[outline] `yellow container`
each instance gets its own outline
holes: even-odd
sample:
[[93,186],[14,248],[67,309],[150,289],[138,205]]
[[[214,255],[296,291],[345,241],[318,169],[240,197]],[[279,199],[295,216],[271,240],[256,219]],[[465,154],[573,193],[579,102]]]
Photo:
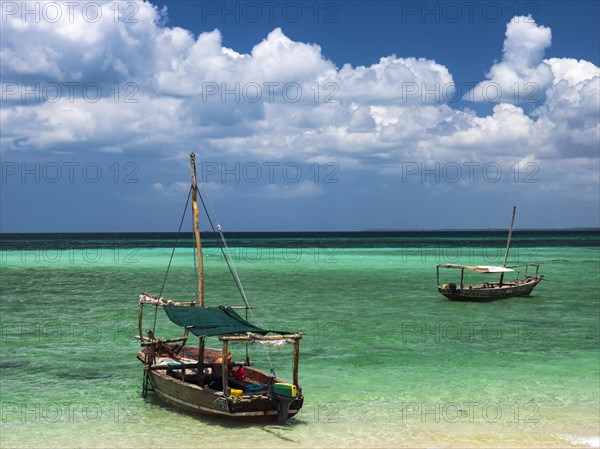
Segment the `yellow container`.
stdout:
[[292,397],[296,397],[296,387],[294,384],[284,383],[275,383],[273,386],[273,393],[278,394],[282,396]]
[[238,399],[242,399],[243,395],[243,390],[237,389],[230,389],[230,395]]

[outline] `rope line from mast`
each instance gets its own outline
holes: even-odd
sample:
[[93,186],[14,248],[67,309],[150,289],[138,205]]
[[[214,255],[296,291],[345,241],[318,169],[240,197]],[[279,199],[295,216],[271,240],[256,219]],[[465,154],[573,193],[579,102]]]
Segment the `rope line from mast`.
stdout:
[[[240,294],[240,295],[246,306],[246,321],[248,312],[249,311],[252,318],[253,322],[257,322],[246,295],[234,265],[233,260],[231,261],[228,253],[229,249],[226,242],[221,226],[217,223],[216,229],[211,218],[211,215],[207,209],[204,199],[204,195],[202,195],[197,186],[196,188],[202,205],[213,232],[218,232],[222,243],[220,247],[221,251]],[[276,372],[269,353],[269,350],[263,346],[270,368],[271,373],[276,377]],[[207,189],[205,189],[206,196],[212,209],[212,205]],[[249,359],[248,352],[248,343],[246,343],[246,358]],[[213,214],[216,216],[213,208]]]
[[237,288],[244,303],[247,309],[250,309],[250,306],[238,275],[234,265],[227,252],[229,249],[225,241],[220,225],[218,223],[216,229],[212,220],[205,203],[204,199],[204,195],[200,194],[199,190],[197,189],[200,200],[208,220],[213,232],[218,233],[223,244],[220,249],[227,264],[229,270],[233,278]]
[[[191,195],[192,189],[190,188],[179,226],[170,257],[160,291],[159,296],[162,297],[164,288],[165,286],[170,269],[174,256],[178,241],[180,236],[186,213],[188,208]],[[154,315],[153,332],[155,332],[157,317],[157,312],[158,308],[156,306]]]
[[190,188],[184,209],[175,240],[168,265],[166,271],[165,275],[160,291],[159,296],[162,296],[163,292],[169,272],[173,259],[176,248],[181,232],[189,202],[191,195],[192,189]]

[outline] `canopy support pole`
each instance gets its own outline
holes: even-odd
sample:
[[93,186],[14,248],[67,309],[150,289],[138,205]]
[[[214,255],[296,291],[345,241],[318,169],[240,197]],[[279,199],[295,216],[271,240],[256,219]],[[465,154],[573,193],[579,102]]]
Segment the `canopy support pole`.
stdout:
[[229,353],[228,348],[228,341],[223,339],[223,347],[221,361],[222,359],[222,375],[223,393],[225,397],[229,397],[228,373],[229,366],[228,353]]
[[143,327],[142,323],[143,319],[143,302],[140,301],[139,304],[138,324],[138,330],[140,338],[143,338],[144,334],[143,333]]
[[293,382],[296,387],[299,387],[298,375],[299,359],[299,339],[296,339],[294,343],[293,367]]
[[205,341],[205,337],[199,337],[198,360],[198,365],[197,369],[198,377],[198,383],[201,388],[205,387],[204,386],[204,363]]

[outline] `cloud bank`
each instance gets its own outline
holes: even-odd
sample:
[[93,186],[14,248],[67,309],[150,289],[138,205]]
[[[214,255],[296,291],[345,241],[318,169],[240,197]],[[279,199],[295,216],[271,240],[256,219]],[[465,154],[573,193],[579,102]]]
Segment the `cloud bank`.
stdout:
[[[496,103],[491,114],[481,117],[466,108],[459,110],[451,99],[456,97],[455,80],[446,67],[430,59],[384,55],[372,66],[334,65],[317,43],[297,42],[287,37],[282,29],[276,27],[246,54],[224,46],[218,29],[195,36],[186,29],[165,26],[167,11],[146,2],[137,4],[135,21],[116,20],[110,3],[103,4],[99,19],[75,5],[71,15],[63,14],[57,21],[23,21],[19,15],[7,15],[2,22],[2,43],[0,53],[2,108],[0,115],[2,152],[106,152],[174,157],[183,152],[200,148],[203,155],[255,160],[334,161],[349,167],[392,173],[406,161],[552,161],[550,172],[587,186],[598,184],[599,103],[599,69],[593,63],[567,58],[544,59],[545,49],[551,45],[552,31],[529,17],[516,17],[508,23],[500,61],[491,66],[485,78],[463,97],[467,101]],[[316,194],[300,185],[291,195]],[[527,113],[522,104],[532,101],[538,106]],[[161,184],[155,184],[155,191],[167,189]],[[572,170],[583,170],[577,177]]]

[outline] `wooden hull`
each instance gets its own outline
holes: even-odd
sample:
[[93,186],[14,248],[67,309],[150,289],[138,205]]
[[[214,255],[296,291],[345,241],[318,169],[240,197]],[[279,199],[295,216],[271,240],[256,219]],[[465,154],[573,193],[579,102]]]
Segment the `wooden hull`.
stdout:
[[[239,399],[232,396],[226,397],[222,390],[216,390],[209,387],[206,378],[202,386],[198,385],[197,378],[197,369],[187,369],[182,377],[182,370],[148,370],[150,389],[155,391],[160,400],[172,406],[189,413],[211,416],[235,421],[265,423],[291,418],[299,412],[303,404],[303,397],[300,390],[295,398],[291,398],[287,416],[281,418],[278,411],[279,401],[276,396],[268,394],[266,383],[269,376],[265,373],[250,367],[246,367],[248,378],[253,383],[265,385],[265,389],[255,394],[246,393]],[[142,362],[148,350],[142,349],[137,356]],[[241,388],[235,384],[235,379],[231,379],[231,388]],[[207,349],[217,355],[219,351]],[[164,363],[167,358],[156,360]],[[279,379],[274,379],[275,382],[283,382]]]
[[462,288],[457,285],[455,289],[442,287],[438,287],[439,292],[449,300],[460,301],[477,301],[481,302],[490,301],[512,297],[528,296],[539,282],[543,279],[542,276],[536,276],[525,280],[506,282],[501,285],[497,282],[465,286]]
[[[218,391],[207,389],[173,378],[162,372],[151,372],[150,377],[153,387],[159,398],[166,403],[187,412],[207,415],[232,420],[263,423],[278,421],[278,405],[276,400],[264,395],[247,395],[239,400],[225,398],[222,391]],[[298,413],[303,404],[303,397],[301,396],[292,401],[286,419],[292,417]]]

